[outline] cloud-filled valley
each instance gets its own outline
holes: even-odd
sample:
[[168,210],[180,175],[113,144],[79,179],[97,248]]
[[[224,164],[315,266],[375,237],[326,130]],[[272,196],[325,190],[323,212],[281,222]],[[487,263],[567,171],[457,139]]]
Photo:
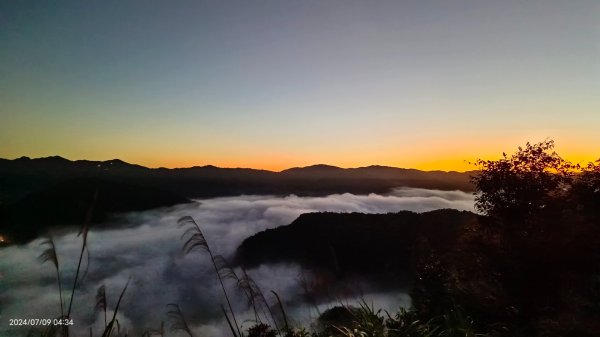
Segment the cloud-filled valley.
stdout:
[[[166,304],[177,303],[195,331],[217,337],[225,326],[220,309],[222,294],[206,254],[197,251],[185,256],[182,252],[182,229],[176,224],[179,217],[191,215],[201,227],[213,251],[229,258],[245,238],[263,230],[289,224],[302,213],[322,211],[343,212],[382,213],[410,210],[420,212],[443,208],[450,208],[473,211],[473,195],[466,192],[400,188],[387,195],[365,195],[339,194],[322,197],[298,197],[244,196],[207,199],[172,207],[119,215],[112,220],[112,228],[90,231],[88,239],[89,251],[89,266],[86,274],[75,294],[73,315],[76,331],[88,331],[90,324],[96,332],[104,326],[103,315],[94,310],[96,290],[103,284],[107,286],[108,308],[113,308],[120,291],[131,275],[132,281],[123,301],[119,319],[122,327],[139,334],[146,328],[157,328],[165,318]],[[40,246],[42,239],[37,239],[26,245],[12,246],[0,249],[0,306],[2,319],[15,318],[49,318],[60,313],[55,272],[51,264],[40,264],[38,257],[44,248]],[[303,304],[303,292],[298,280],[311,275],[296,265],[262,265],[248,272],[265,292],[276,290],[293,317],[307,317],[315,314]],[[64,289],[70,289],[82,239],[72,232],[54,232]],[[380,307],[393,309],[399,305],[409,305],[410,301],[406,294],[396,293],[383,296],[367,286],[363,295]],[[247,311],[246,300],[231,287],[234,299],[234,310]],[[336,304],[333,298],[318,305],[321,309]],[[69,294],[64,290],[66,301]]]

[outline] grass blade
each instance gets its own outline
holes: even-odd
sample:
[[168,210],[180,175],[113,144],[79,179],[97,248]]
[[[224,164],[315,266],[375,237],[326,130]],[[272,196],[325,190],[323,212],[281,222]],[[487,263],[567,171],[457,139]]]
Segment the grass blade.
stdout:
[[105,329],[103,335],[102,333],[102,337],[110,337],[111,333],[112,333],[115,322],[119,330],[120,328],[118,322],[116,318],[119,308],[120,304],[129,284],[131,279],[131,277],[130,277],[124,287],[119,297],[111,320]]

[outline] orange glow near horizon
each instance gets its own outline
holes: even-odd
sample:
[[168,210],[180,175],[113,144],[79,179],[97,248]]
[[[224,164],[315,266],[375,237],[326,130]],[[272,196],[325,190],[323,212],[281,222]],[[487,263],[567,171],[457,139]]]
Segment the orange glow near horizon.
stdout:
[[[353,149],[337,147],[315,151],[311,149],[297,149],[290,152],[255,148],[247,148],[245,152],[231,152],[225,151],[216,153],[207,151],[204,155],[191,155],[184,152],[176,153],[167,151],[143,157],[130,156],[133,162],[150,167],[160,167],[177,168],[210,165],[233,168],[249,168],[279,171],[294,167],[301,167],[319,164],[324,164],[347,168],[351,168],[377,165],[425,170],[435,170],[464,172],[478,169],[474,162],[478,159],[493,160],[501,158],[503,152],[510,154],[515,153],[519,146],[524,146],[527,142],[536,143],[548,138],[537,134],[507,136],[503,139],[495,138],[477,141],[465,136],[444,141],[428,138],[416,139],[412,147],[403,146],[393,139],[378,147],[366,146]],[[593,145],[595,144],[593,137],[573,136],[569,137],[561,132],[555,140],[555,151],[564,158],[574,163],[585,164],[598,160],[600,153]]]
[[[518,146],[522,146],[526,143],[521,143],[511,146],[501,146],[500,141],[496,144],[487,144],[487,151],[480,149],[468,149],[464,143],[459,141],[453,146],[447,146],[442,150],[430,145],[423,148],[412,148],[396,155],[392,149],[384,149],[379,152],[353,153],[327,153],[295,155],[275,153],[234,157],[224,154],[214,153],[203,155],[194,155],[181,152],[166,151],[148,153],[134,152],[123,153],[111,156],[106,154],[94,156],[90,153],[86,156],[75,154],[60,155],[70,160],[101,160],[120,159],[132,164],[136,164],[152,168],[184,168],[209,165],[226,168],[244,168],[261,169],[278,172],[293,167],[301,167],[319,164],[324,164],[347,168],[352,168],[376,165],[434,171],[434,170],[463,172],[478,169],[474,163],[478,158],[492,160],[501,158],[502,152],[509,154],[514,153]],[[557,144],[557,152],[564,158],[574,163],[586,164],[597,160],[600,155],[587,154],[580,148],[572,146],[564,147]],[[29,156],[33,158],[54,155],[54,153],[48,154],[39,153]]]
[[[319,164],[324,164],[347,168],[377,165],[428,170],[457,171],[462,172],[478,169],[473,163],[479,158],[489,160],[500,159],[503,152],[510,154],[515,153],[519,146],[524,146],[528,141],[534,143],[548,139],[544,135],[552,132],[530,134],[510,134],[482,136],[474,134],[461,136],[453,135],[441,137],[430,134],[413,137],[409,142],[399,137],[386,135],[344,143],[326,142],[307,144],[302,142],[258,143],[251,143],[242,139],[231,139],[226,143],[217,139],[208,139],[196,146],[189,146],[183,139],[168,143],[152,139],[141,140],[131,139],[114,140],[98,146],[98,141],[82,137],[80,142],[63,142],[61,146],[47,142],[35,151],[27,150],[29,144],[13,142],[7,150],[0,152],[0,157],[13,158],[24,156],[35,158],[58,155],[71,160],[94,160],[99,161],[117,159],[152,168],[164,167],[169,168],[181,168],[210,165],[221,167],[262,169],[272,171],[279,171],[294,167],[301,167]],[[585,164],[597,160],[600,156],[591,145],[597,143],[593,136],[572,135],[565,132],[555,132],[555,149],[558,154],[574,163]],[[62,151],[55,150],[63,147]]]
[[[219,162],[199,162],[192,160],[184,160],[165,164],[159,161],[150,161],[145,164],[139,163],[134,163],[153,168],[163,167],[168,168],[187,168],[197,166],[213,165],[218,167],[227,168],[246,168],[259,169],[277,172],[294,167],[302,167],[319,164],[323,164],[347,168],[353,168],[377,165],[404,168],[408,168],[429,171],[453,171],[462,172],[476,170],[477,166],[473,163],[479,158],[489,160],[500,159],[501,153],[499,154],[484,156],[473,156],[470,158],[444,158],[420,161],[402,162],[393,160],[377,162],[362,162],[358,161],[354,162],[349,161],[341,163],[331,162],[313,162],[305,160],[289,161],[284,162],[282,161],[275,162],[266,160],[262,161],[246,162],[227,161]],[[599,159],[592,156],[580,155],[576,155],[571,157],[562,157],[574,163],[586,164],[590,162],[594,162]]]

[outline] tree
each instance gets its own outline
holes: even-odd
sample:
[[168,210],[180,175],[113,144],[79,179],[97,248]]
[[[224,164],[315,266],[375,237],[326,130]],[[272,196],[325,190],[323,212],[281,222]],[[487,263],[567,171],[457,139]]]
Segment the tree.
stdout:
[[600,279],[598,268],[600,261],[600,162],[591,163],[586,166],[575,165],[559,156],[554,150],[554,141],[547,140],[533,145],[528,143],[511,156],[504,154],[500,160],[477,160],[481,170],[471,179],[476,189],[476,209],[485,216],[481,226],[492,235],[480,235],[479,240],[499,243],[482,254],[490,257],[496,282],[506,295],[510,306],[517,309],[519,325],[525,335],[599,335],[600,327],[590,323],[599,321],[600,312],[590,311],[599,301],[594,295],[594,280]]
[[506,229],[520,231],[523,235],[542,219],[551,219],[556,211],[562,209],[561,205],[566,201],[566,196],[569,192],[574,172],[577,166],[562,158],[554,150],[554,141],[548,140],[535,144],[526,143],[525,148],[519,147],[517,152],[510,157],[503,153],[503,158],[496,160],[484,160],[480,159],[476,162],[481,168],[478,174],[471,179],[476,188],[476,201],[475,206],[477,210],[490,218],[493,222],[502,224]]
[[573,198],[578,210],[584,218],[595,225],[600,226],[600,159],[594,163],[590,163],[587,165],[573,182]]

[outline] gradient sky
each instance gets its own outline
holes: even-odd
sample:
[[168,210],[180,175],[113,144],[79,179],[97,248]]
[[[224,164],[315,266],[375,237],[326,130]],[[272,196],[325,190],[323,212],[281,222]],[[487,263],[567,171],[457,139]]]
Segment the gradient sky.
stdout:
[[600,1],[511,1],[426,1],[277,0],[273,1],[6,1],[0,2],[0,157],[8,158],[59,155],[72,159],[105,160],[115,158],[152,167],[176,167],[211,164],[221,166],[278,169],[321,163],[350,167],[377,164],[428,169],[460,170],[473,169],[464,160],[498,157],[503,151],[510,152],[527,141],[556,140],[558,153],[577,162],[600,158]]

